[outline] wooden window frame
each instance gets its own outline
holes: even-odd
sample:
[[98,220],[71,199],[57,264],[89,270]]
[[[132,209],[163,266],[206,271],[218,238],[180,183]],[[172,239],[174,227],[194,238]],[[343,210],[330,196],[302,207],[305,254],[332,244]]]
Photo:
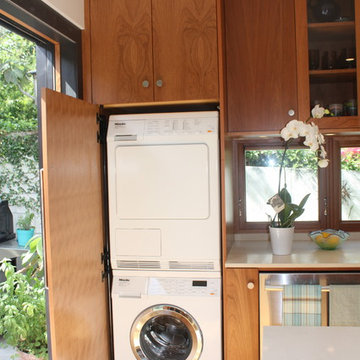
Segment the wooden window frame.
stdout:
[[332,175],[329,180],[329,198],[330,226],[335,229],[341,229],[347,231],[360,231],[360,221],[341,221],[341,160],[340,147],[360,147],[360,135],[356,136],[334,136],[329,143],[331,144],[332,161],[330,161],[330,169]]
[[[284,149],[284,142],[279,138],[269,138],[265,139],[259,138],[253,138],[251,139],[246,139],[234,140],[233,145],[233,181],[234,187],[233,191],[234,195],[234,224],[237,232],[263,232],[268,230],[269,222],[246,222],[246,194],[245,171],[245,159],[244,152],[245,148],[258,149]],[[319,214],[318,221],[312,221],[296,222],[295,228],[297,232],[305,232],[327,227],[329,222],[328,217],[325,213],[329,214],[329,209],[324,206],[329,207],[329,202],[325,200],[328,189],[328,181],[330,168],[325,169],[319,169],[318,176],[319,208]],[[299,142],[294,141],[290,148],[306,148]],[[264,204],[268,200],[264,198]],[[277,189],[273,189],[275,194]]]
[[40,41],[48,42],[54,46],[55,90],[60,91],[71,96],[83,98],[82,63],[82,31],[77,27],[50,7],[41,1],[35,0],[11,0],[7,1],[1,1],[0,6],[0,19],[23,34],[27,34],[31,37]]

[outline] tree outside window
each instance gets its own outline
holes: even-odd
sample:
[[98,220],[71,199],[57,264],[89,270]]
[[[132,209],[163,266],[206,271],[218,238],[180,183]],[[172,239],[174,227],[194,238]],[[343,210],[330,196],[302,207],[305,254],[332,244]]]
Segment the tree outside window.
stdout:
[[0,196],[1,200],[8,200],[13,214],[15,224],[18,217],[27,211],[35,213],[38,227],[40,224],[39,158],[38,137],[38,126],[35,88],[36,50],[36,44],[29,40],[3,27],[0,27]]

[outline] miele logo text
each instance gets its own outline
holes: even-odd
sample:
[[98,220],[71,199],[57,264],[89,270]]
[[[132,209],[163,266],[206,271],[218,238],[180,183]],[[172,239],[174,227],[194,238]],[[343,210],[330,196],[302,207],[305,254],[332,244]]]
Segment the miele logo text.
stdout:
[[120,122],[122,123],[117,122],[116,121],[115,125],[124,126],[127,124],[123,122]]
[[130,280],[131,279],[124,278],[126,279],[122,278],[117,279],[122,282],[129,282]]

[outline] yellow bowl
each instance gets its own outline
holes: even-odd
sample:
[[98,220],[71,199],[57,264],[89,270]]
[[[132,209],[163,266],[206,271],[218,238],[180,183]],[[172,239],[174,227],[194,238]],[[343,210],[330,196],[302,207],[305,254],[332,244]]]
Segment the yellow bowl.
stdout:
[[348,233],[341,230],[326,229],[326,230],[321,231],[321,230],[314,231],[309,234],[309,235],[314,242],[322,249],[329,250],[333,250],[337,248],[339,246],[349,237]]

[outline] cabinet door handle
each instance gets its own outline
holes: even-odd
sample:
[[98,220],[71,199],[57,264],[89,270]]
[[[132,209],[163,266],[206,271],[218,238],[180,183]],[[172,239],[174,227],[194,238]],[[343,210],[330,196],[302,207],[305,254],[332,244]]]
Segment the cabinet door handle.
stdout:
[[294,116],[295,115],[295,111],[293,109],[289,109],[288,111],[288,115],[290,116]]
[[255,285],[254,282],[248,282],[247,284],[247,288],[250,290],[254,289]]
[[149,86],[150,85],[148,80],[144,80],[142,83],[142,85],[144,88],[148,88]]
[[163,85],[163,81],[159,79],[159,80],[156,81],[156,86],[158,87],[162,87]]

